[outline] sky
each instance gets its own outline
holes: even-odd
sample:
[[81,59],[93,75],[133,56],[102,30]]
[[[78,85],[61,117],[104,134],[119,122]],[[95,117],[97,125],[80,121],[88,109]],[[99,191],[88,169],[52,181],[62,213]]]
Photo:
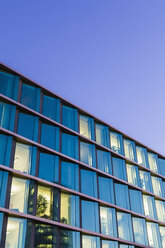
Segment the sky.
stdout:
[[46,0],[7,0],[1,1],[0,8],[0,61],[34,80],[87,111],[155,150],[165,155],[165,0],[159,0]]

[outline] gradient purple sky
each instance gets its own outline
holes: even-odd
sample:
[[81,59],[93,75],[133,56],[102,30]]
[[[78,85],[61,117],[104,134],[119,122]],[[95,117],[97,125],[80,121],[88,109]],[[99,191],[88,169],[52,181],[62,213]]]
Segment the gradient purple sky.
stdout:
[[51,90],[91,113],[152,148],[165,155],[165,0],[47,0],[12,0],[1,1],[0,8],[0,60],[10,66],[47,87]]

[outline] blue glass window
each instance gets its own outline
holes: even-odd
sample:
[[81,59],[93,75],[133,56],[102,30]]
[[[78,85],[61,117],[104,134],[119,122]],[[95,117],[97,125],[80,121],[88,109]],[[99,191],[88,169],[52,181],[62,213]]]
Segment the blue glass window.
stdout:
[[111,154],[110,152],[106,152],[101,150],[97,150],[97,165],[98,169],[103,171],[104,172],[109,173],[107,174],[112,174],[111,161]]
[[42,122],[41,131],[41,144],[57,151],[59,151],[59,128],[55,126],[50,125],[43,123]]
[[5,207],[6,192],[7,188],[8,178],[8,172],[2,171],[0,169],[0,207]]
[[96,156],[95,149],[95,145],[87,143],[81,142],[80,143],[80,161],[93,167],[96,167],[96,159],[95,154]]
[[37,142],[38,138],[38,130],[39,118],[32,115],[27,114],[23,113],[20,112],[19,115],[18,130],[18,134],[19,134],[29,139],[33,140]]
[[126,170],[125,164],[125,160],[114,157],[112,158],[113,170],[113,174],[114,176],[126,181],[127,181]]
[[147,226],[147,230],[149,243],[149,246],[157,248],[157,247],[161,247],[161,239],[160,235],[159,228],[158,224],[150,222],[146,222]]
[[114,237],[117,237],[117,231],[116,218],[116,214],[115,209],[111,208],[104,207],[100,207],[100,217],[101,229],[101,233],[107,235]]
[[137,160],[138,164],[139,164],[147,168],[149,168],[148,161],[147,153],[147,149],[142,147],[136,146]]
[[81,170],[81,192],[83,193],[97,198],[98,197],[97,192],[97,179],[96,172],[86,170],[82,169]]
[[151,170],[157,173],[159,173],[158,162],[158,158],[156,154],[152,153],[148,153],[148,156],[149,166]]
[[12,137],[10,136],[5,135],[1,134],[0,135],[0,152],[1,150],[0,155],[0,164],[4,165],[9,167],[10,165],[11,148],[12,146]]
[[109,148],[110,147],[109,138],[109,128],[106,126],[98,124],[96,124],[96,142],[100,144]]
[[1,236],[3,224],[3,220],[4,214],[2,213],[0,213],[0,243],[1,241]]
[[133,226],[134,234],[135,242],[143,245],[148,245],[147,235],[146,226],[145,219],[139,218],[132,217],[134,218],[132,218],[133,222]]
[[129,189],[130,199],[131,210],[134,212],[136,212],[140,214],[144,215],[143,203],[142,199],[142,195],[141,191],[137,190]]
[[143,195],[143,201],[145,216],[149,217],[153,219],[157,219],[156,209],[155,204],[155,200],[153,196],[145,195]]
[[130,140],[124,139],[124,150],[125,156],[129,159],[133,161],[137,161],[136,156],[135,144],[134,142]]
[[19,81],[19,77],[16,76],[11,74],[0,71],[0,94],[2,94],[6,96],[15,100],[17,100],[18,92]]
[[[78,232],[67,230],[60,230],[60,246],[58,247],[63,248],[80,248],[80,233]],[[52,247],[56,247],[56,245],[54,246],[50,246]],[[54,234],[51,236],[54,237]]]
[[101,201],[106,201],[106,202],[114,204],[114,195],[113,180],[108,178],[102,177],[98,177],[99,187],[99,199],[103,200]]
[[65,133],[62,133],[62,153],[73,158],[78,160],[79,155],[78,154],[78,137],[76,136]]
[[118,242],[114,241],[112,241],[102,240],[102,248],[118,248]]
[[119,238],[127,240],[133,242],[133,234],[132,229],[131,214],[129,214],[121,212],[117,212],[117,216],[118,228],[118,232]]
[[8,104],[0,101],[0,127],[11,130],[12,131],[14,131],[14,125],[15,117],[16,107],[13,105]]
[[66,187],[70,188],[74,190],[79,191],[79,166],[76,164],[71,163],[62,161],[61,166],[61,184]]
[[21,102],[22,104],[34,110],[39,112],[40,108],[40,95],[41,89],[30,85],[26,84],[23,83],[22,85],[22,89]]
[[99,232],[99,224],[98,207],[98,203],[95,202],[82,200],[81,203],[82,219],[82,228],[85,229],[96,232]]
[[80,223],[79,208],[79,198],[78,196],[62,193],[61,194],[61,206],[60,215],[60,219],[62,223],[70,225],[79,227]]
[[115,183],[115,193],[116,205],[123,208],[128,209],[130,209],[129,196],[128,191],[128,187],[127,185]]
[[162,222],[165,222],[165,202],[160,200],[155,200],[156,208],[157,212],[158,220]]
[[153,192],[153,190],[151,180],[151,176],[149,172],[145,171],[139,170],[140,182],[142,188],[147,191],[152,192]]
[[39,177],[48,181],[53,182],[58,182],[59,166],[59,158],[60,157],[49,154],[44,153],[40,153],[39,168]]
[[113,151],[122,155],[124,154],[123,149],[123,144],[122,135],[117,133],[111,132],[110,133],[110,138],[111,148]]
[[95,139],[94,130],[94,119],[86,116],[80,115],[79,119],[80,125],[80,134],[88,138],[93,140]]
[[98,237],[92,236],[82,235],[82,248],[100,248],[100,238]]
[[164,176],[165,178],[165,159],[159,159],[161,158],[158,159],[159,163],[160,174]]
[[62,124],[67,127],[77,132],[78,132],[78,110],[74,108],[68,106],[62,105]]
[[129,183],[134,185],[140,187],[139,173],[138,168],[137,166],[130,164],[126,164],[127,172],[127,178]]
[[43,104],[42,111],[43,115],[44,115],[49,118],[58,122],[60,121],[60,100],[56,98],[46,95],[43,95]]
[[155,195],[157,195],[161,197],[164,197],[164,192],[163,188],[162,179],[158,177],[152,176],[151,177],[153,187],[153,191]]

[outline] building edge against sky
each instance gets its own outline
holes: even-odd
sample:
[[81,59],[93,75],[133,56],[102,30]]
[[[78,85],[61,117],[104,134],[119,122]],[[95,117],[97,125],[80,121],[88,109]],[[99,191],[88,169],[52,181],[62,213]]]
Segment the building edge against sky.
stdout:
[[165,247],[165,157],[140,143],[118,130],[51,92],[0,62],[0,225],[1,247],[35,247],[102,248]]

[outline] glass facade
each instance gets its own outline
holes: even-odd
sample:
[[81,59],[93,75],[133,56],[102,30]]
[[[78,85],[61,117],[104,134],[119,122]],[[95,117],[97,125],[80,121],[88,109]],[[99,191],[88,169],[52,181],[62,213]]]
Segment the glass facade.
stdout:
[[17,74],[0,69],[0,248],[7,248],[125,248],[146,247],[165,248],[165,157],[155,152],[99,120],[59,97]]

